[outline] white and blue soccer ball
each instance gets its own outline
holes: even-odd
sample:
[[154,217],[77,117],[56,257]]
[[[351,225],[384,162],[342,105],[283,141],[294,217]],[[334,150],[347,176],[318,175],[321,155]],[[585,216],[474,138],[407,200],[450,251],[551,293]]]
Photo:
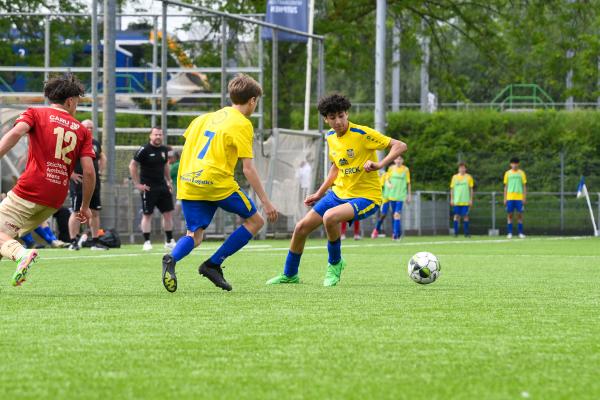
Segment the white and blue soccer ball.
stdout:
[[434,282],[440,276],[441,265],[437,257],[431,253],[427,252],[418,252],[408,261],[408,275],[413,281],[419,284],[429,284]]

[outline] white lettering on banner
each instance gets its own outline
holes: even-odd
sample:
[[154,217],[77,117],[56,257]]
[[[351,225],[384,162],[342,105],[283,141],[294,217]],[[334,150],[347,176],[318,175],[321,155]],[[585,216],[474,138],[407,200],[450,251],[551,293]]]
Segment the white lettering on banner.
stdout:
[[273,13],[296,14],[298,14],[298,7],[292,6],[276,6],[274,5],[270,7],[270,12]]

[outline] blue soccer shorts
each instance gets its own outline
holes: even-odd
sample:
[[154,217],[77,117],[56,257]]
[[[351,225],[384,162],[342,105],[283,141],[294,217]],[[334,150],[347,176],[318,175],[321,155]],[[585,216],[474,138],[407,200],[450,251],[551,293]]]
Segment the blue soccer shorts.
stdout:
[[337,206],[348,203],[352,205],[354,210],[354,218],[348,222],[351,222],[364,219],[369,217],[374,214],[379,210],[379,206],[371,200],[364,198],[358,198],[342,199],[337,196],[331,189],[322,199],[318,201],[313,210],[323,217],[326,211]]
[[401,213],[403,208],[403,201],[389,201],[392,212],[393,213]]
[[200,229],[206,229],[210,224],[218,207],[226,211],[237,215],[244,219],[249,218],[257,212],[256,206],[243,190],[239,189],[224,199],[216,201],[196,200],[182,200],[181,204],[184,217],[188,231],[194,232]]
[[390,203],[388,200],[385,200],[382,205],[381,208],[381,215],[383,216],[387,215],[389,209]]
[[506,206],[507,213],[512,213],[515,211],[519,213],[523,213],[523,204],[522,200],[508,200]]
[[468,215],[469,211],[469,206],[467,205],[456,205],[453,207],[453,211],[454,215],[457,215],[463,217]]

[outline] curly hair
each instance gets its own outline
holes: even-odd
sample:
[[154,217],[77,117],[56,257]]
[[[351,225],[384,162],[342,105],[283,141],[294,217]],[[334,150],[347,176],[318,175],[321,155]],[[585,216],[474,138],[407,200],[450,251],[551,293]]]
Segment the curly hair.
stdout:
[[325,117],[329,114],[334,114],[340,112],[344,112],[350,110],[351,104],[348,98],[338,93],[335,93],[328,96],[321,98],[318,103],[318,110],[321,115]]
[[63,74],[65,75],[54,76],[44,83],[44,95],[53,103],[59,104],[63,105],[68,98],[78,96],[83,96],[85,92],[84,86],[82,84],[76,76],[72,74]]

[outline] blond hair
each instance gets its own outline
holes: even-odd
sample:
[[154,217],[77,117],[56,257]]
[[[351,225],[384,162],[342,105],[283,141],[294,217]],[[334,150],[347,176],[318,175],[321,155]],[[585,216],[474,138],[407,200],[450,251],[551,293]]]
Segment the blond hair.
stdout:
[[259,83],[250,76],[243,74],[239,74],[229,82],[228,87],[229,96],[233,104],[239,105],[246,104],[251,98],[255,97],[257,98],[262,96],[263,92]]

